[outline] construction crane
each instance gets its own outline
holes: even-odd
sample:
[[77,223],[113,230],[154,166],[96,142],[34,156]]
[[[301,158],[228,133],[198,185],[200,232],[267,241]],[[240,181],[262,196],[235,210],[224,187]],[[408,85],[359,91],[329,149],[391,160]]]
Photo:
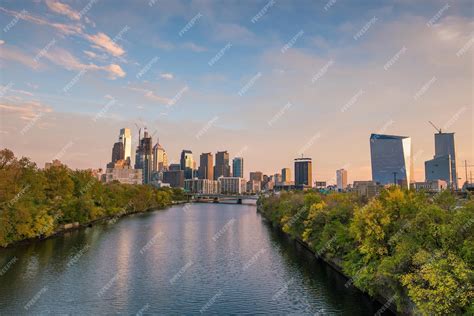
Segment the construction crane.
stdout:
[[428,121],[435,129],[437,131],[441,134],[442,132],[441,128],[438,128],[433,122],[429,121]]

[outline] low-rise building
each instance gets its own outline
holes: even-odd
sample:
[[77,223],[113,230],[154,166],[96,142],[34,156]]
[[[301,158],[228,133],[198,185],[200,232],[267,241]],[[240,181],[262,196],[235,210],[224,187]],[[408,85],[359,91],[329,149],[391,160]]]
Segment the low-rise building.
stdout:
[[167,183],[173,188],[178,188],[176,187],[183,188],[184,186],[184,170],[171,170],[167,171],[163,171],[163,178],[162,182]]
[[439,180],[433,180],[422,182],[416,182],[412,183],[412,188],[413,188],[418,191],[423,190],[429,192],[440,192],[448,188],[448,183],[447,181],[438,179]]
[[241,194],[245,193],[246,189],[246,180],[242,178],[238,177],[219,177],[218,179],[220,186],[220,190],[222,194]]
[[358,194],[365,197],[369,198],[369,199],[378,195],[384,187],[383,185],[378,184],[374,181],[354,181],[353,186],[353,190]]
[[106,170],[105,178],[105,182],[108,183],[115,181],[126,184],[142,184],[142,169],[134,169],[124,160],[122,159],[115,162],[113,166],[109,164]]
[[185,191],[190,193],[205,194],[219,194],[220,192],[220,185],[219,181],[215,180],[205,179],[188,179],[184,180],[184,189]]

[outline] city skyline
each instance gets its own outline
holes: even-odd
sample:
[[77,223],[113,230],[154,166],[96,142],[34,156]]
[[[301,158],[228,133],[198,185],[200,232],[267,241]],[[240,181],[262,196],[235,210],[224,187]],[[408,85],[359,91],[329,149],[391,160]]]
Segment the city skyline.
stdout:
[[[443,1],[423,1],[412,3],[401,1],[353,6],[338,2],[331,5],[302,2],[298,5],[275,3],[259,16],[268,1],[223,5],[219,3],[185,2],[162,3],[153,1],[130,5],[87,2],[50,1],[30,3],[5,2],[0,9],[0,19],[3,30],[0,45],[1,72],[0,135],[1,144],[19,154],[30,157],[40,165],[57,157],[72,168],[102,168],[110,161],[111,145],[117,138],[117,131],[126,126],[132,133],[132,153],[136,147],[137,131],[135,124],[148,127],[154,139],[160,137],[171,163],[177,163],[181,149],[186,148],[196,154],[227,150],[231,157],[244,156],[246,170],[273,174],[293,165],[293,159],[302,153],[313,160],[313,180],[335,180],[335,169],[349,169],[348,182],[371,179],[370,152],[367,136],[373,133],[410,136],[412,140],[415,181],[425,180],[424,162],[433,159],[433,129],[427,122],[432,120],[445,131],[456,133],[456,155],[459,184],[464,182],[463,162],[473,162],[472,34],[473,23],[467,0],[445,6]],[[400,39],[392,34],[405,34]],[[277,153],[277,145],[284,149]]]

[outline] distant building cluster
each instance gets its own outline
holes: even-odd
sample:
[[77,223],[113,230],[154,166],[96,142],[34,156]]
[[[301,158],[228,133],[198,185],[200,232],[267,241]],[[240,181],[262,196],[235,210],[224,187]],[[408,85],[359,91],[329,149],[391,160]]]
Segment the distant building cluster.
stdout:
[[[351,186],[348,180],[348,171],[344,168],[336,170],[335,178],[328,185],[327,181],[313,180],[313,171],[312,158],[302,156],[294,159],[293,169],[285,167],[279,172],[269,176],[259,171],[250,171],[248,181],[244,175],[244,157],[236,157],[231,160],[228,151],[217,151],[214,156],[211,152],[199,154],[199,167],[191,149],[183,149],[181,153],[179,163],[169,165],[166,151],[158,140],[154,145],[152,137],[145,127],[143,137],[139,128],[138,143],[135,152],[135,162],[132,168],[132,138],[130,128],[121,128],[117,142],[112,147],[112,156],[103,175],[97,175],[105,182],[117,182],[131,184],[148,184],[159,187],[183,188],[186,192],[198,194],[256,194],[263,191],[299,190],[316,189],[326,191],[353,191],[368,198],[375,196],[386,186],[394,185],[432,192],[437,192],[447,189],[457,190],[458,188],[454,139],[454,133],[444,133],[440,130],[435,135],[435,153],[433,159],[425,161],[425,182],[416,182],[413,178],[413,156],[411,138],[406,136],[370,134],[370,148],[372,180],[355,180]],[[46,164],[45,168],[62,164],[57,160]]]

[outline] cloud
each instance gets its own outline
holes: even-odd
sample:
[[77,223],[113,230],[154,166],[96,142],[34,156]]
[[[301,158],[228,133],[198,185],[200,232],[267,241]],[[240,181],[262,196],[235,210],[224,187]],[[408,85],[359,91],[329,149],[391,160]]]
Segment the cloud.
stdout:
[[38,101],[24,101],[19,104],[10,104],[4,102],[0,103],[0,112],[4,112],[3,115],[12,115],[21,119],[29,121],[34,119],[42,113],[47,113],[52,112],[52,108],[43,104]]
[[101,49],[116,57],[122,56],[125,52],[122,47],[121,47],[108,36],[105,34],[101,32],[97,33],[99,34],[93,35],[84,35],[86,36],[84,37],[92,43],[96,45],[96,47]]
[[215,39],[225,41],[230,41],[234,40],[242,42],[255,42],[256,38],[255,34],[248,29],[240,25],[233,23],[217,23],[213,29],[215,30],[214,37]]
[[142,93],[144,97],[145,97],[150,100],[158,102],[162,104],[168,105],[172,100],[168,98],[156,95],[154,92],[148,89],[141,88],[135,87],[128,87],[130,90]]
[[39,25],[45,25],[54,28],[63,34],[67,35],[78,34],[82,34],[82,26],[78,24],[74,25],[50,22],[42,18],[34,16],[26,11],[18,12],[19,11],[10,10],[0,7],[0,11],[1,11],[11,16]]
[[49,59],[52,62],[69,70],[101,70],[107,72],[110,79],[115,79],[118,77],[124,77],[126,74],[120,66],[116,64],[112,64],[104,66],[100,66],[92,63],[86,64],[81,63],[79,60],[70,53],[64,49],[60,48],[55,48],[48,53],[45,57]]
[[194,52],[203,52],[207,51],[207,48],[202,46],[200,46],[191,42],[187,42],[182,45],[183,48],[189,49]]
[[35,69],[43,65],[41,63],[37,62],[30,56],[26,54],[21,50],[12,45],[4,44],[1,49],[0,54],[0,59],[12,61],[20,63],[30,68]]
[[72,20],[76,21],[80,20],[81,16],[80,16],[79,12],[78,12],[74,10],[68,5],[55,0],[46,0],[46,4],[50,10],[56,13],[64,15],[68,17]]
[[160,74],[160,77],[164,79],[169,80],[173,79],[174,77],[172,73],[164,73]]
[[2,45],[6,42],[4,40],[0,40],[0,45]]

